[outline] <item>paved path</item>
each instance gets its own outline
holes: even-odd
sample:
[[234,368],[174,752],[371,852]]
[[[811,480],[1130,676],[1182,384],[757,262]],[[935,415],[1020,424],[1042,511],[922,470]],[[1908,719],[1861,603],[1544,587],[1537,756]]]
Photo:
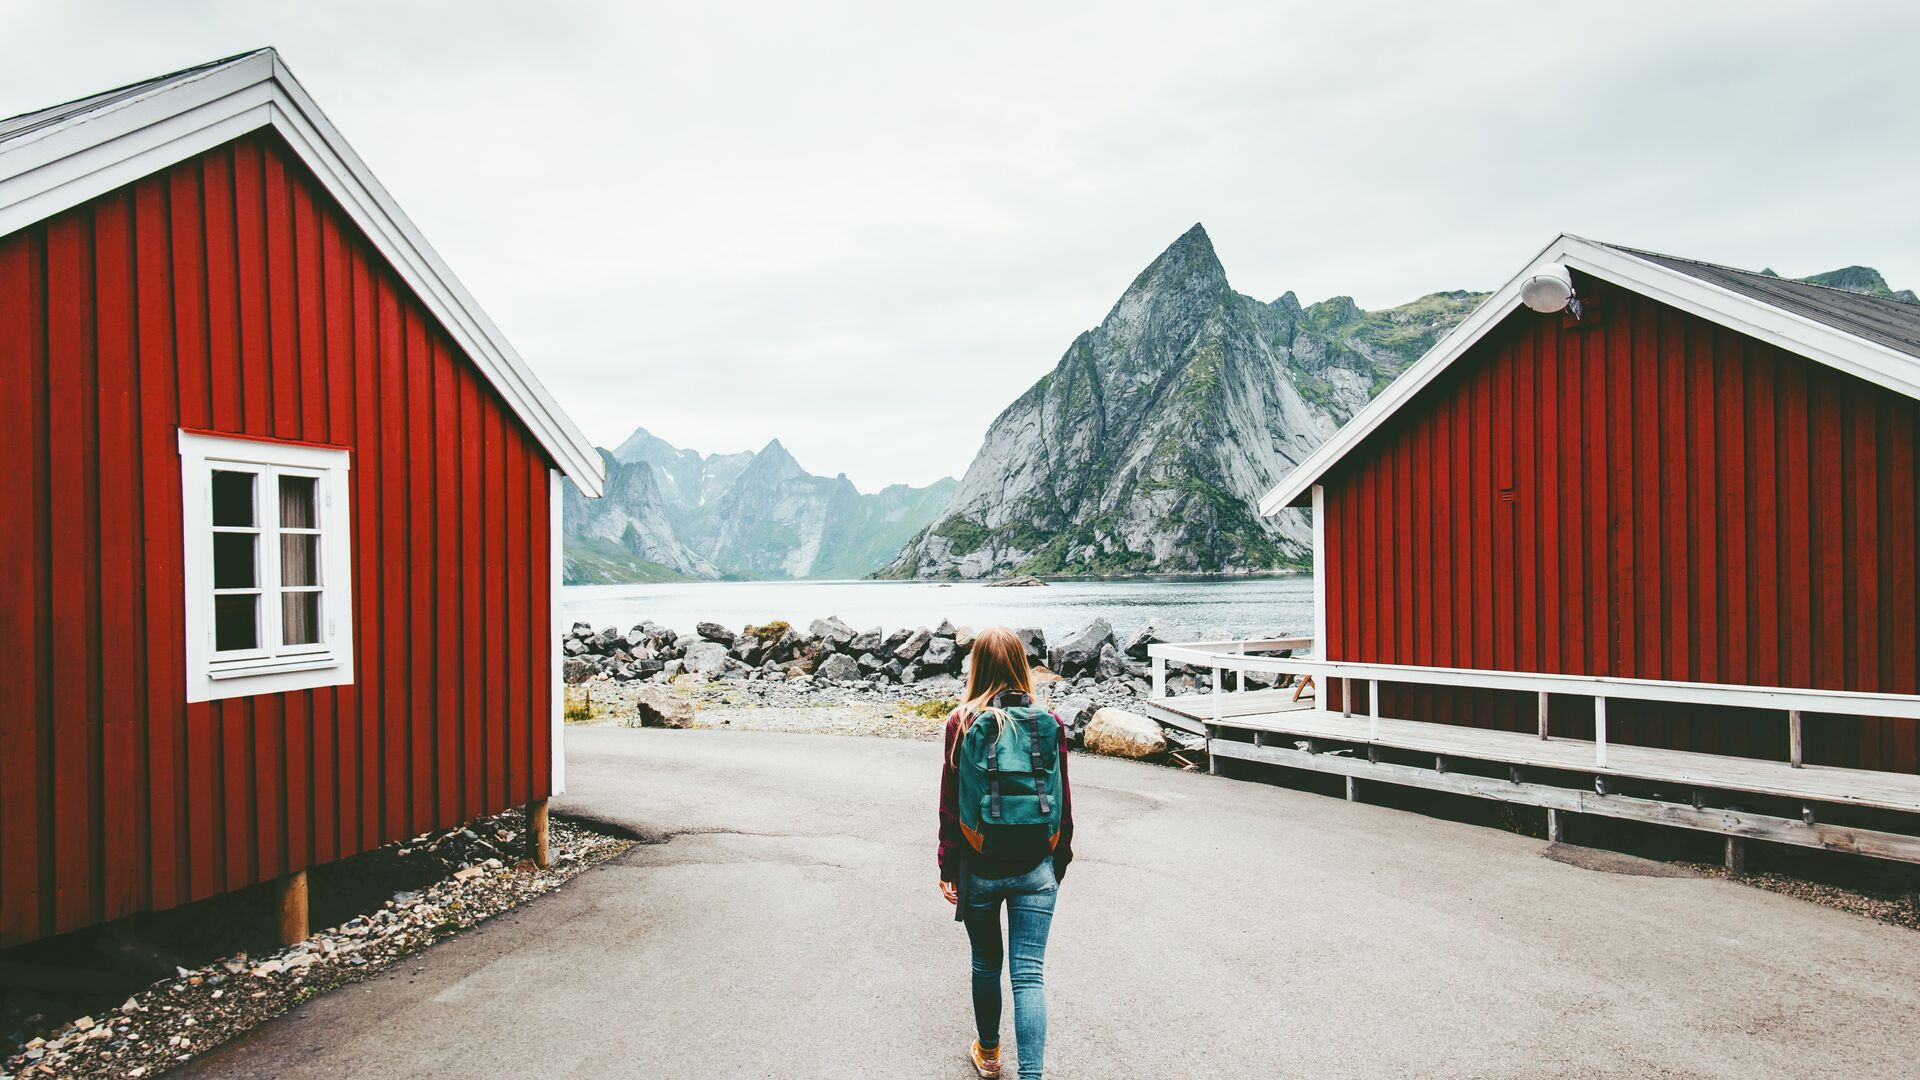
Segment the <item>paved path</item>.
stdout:
[[[1920,1034],[1920,934],[1714,879],[1606,874],[1543,858],[1538,840],[1280,789],[1109,760],[1074,758],[1080,854],[1063,888],[1049,959],[1052,1077],[1082,1080],[1146,1077],[1912,1077]],[[937,744],[828,736],[570,729],[567,809],[670,835],[376,979],[320,998],[187,1070],[192,1077],[871,1077],[964,1079],[969,1019],[964,936],[936,892],[931,849]]]

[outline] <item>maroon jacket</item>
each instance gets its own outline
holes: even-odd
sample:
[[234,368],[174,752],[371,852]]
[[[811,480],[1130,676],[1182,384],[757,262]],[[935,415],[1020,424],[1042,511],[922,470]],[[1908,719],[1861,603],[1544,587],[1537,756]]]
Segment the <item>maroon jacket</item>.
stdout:
[[[947,720],[943,745],[937,856],[942,881],[964,884],[969,860],[976,858],[962,832],[957,801],[957,769],[954,764],[956,743],[961,734],[960,715],[957,709]],[[1058,715],[1054,714],[1055,723],[1060,725],[1059,764],[1062,793],[1062,820],[1059,840],[1052,856],[1056,879],[1063,879],[1066,868],[1072,859],[1071,840],[1073,833],[1072,799],[1068,771],[1068,734]],[[983,877],[1010,876],[1027,871],[1032,867],[975,867],[973,871]]]

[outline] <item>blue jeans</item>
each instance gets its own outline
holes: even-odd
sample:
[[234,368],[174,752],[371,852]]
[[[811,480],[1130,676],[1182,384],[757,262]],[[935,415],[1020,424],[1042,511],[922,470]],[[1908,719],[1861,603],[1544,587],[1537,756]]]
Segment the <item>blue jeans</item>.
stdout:
[[[1000,979],[1003,956],[1009,953],[1020,1080],[1042,1080],[1047,1020],[1043,970],[1046,946],[1058,888],[1051,859],[1044,859],[1033,870],[1012,878],[991,879],[970,875],[964,917],[972,951],[972,996],[980,1045],[989,1048],[997,1046],[1002,1005]],[[1002,946],[1000,909],[1003,900],[1007,908],[1007,947]]]

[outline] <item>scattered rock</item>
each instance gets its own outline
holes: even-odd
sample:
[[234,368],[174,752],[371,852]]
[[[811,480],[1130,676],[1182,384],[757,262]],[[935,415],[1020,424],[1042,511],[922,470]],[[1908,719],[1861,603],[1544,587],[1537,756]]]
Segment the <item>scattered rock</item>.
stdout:
[[[697,674],[712,678],[718,677],[725,672],[729,658],[728,649],[729,645],[707,636],[703,628],[702,640],[688,646],[683,661],[684,670],[689,673]],[[715,625],[703,623],[702,628]]]
[[683,729],[693,727],[695,712],[692,702],[677,696],[665,688],[649,686],[641,688],[634,699],[635,713],[639,726]]
[[850,682],[859,678],[861,673],[857,661],[843,653],[834,653],[822,661],[814,673],[816,680],[828,682]]
[[568,684],[578,684],[598,674],[600,669],[597,661],[593,658],[580,656],[570,656],[563,663],[563,679]]
[[1043,659],[1046,651],[1046,638],[1044,632],[1038,628],[1019,628],[1014,631],[1026,650],[1027,656],[1030,663],[1038,662]]
[[703,640],[717,643],[729,648],[735,643],[736,636],[730,629],[717,623],[708,621],[702,621],[696,625],[696,633]]
[[884,632],[882,627],[876,627],[854,636],[845,651],[857,655],[864,653],[878,653],[882,651],[884,640]]
[[958,651],[952,638],[936,636],[928,642],[919,662],[921,667],[936,672],[943,672],[951,670],[957,666]]
[[826,618],[814,620],[809,628],[809,635],[821,641],[835,652],[848,652],[857,633],[850,626],[836,616],[831,616]]
[[1168,642],[1167,631],[1158,621],[1149,619],[1127,641],[1124,652],[1127,657],[1137,660],[1149,660],[1148,650],[1151,645]]
[[1169,743],[1159,724],[1144,716],[1114,707],[1105,707],[1096,711],[1086,726],[1084,740],[1085,748],[1094,752],[1137,759],[1151,758],[1166,752]]
[[925,627],[916,630],[893,650],[893,656],[904,663],[910,663],[917,660],[924,652],[933,637]]

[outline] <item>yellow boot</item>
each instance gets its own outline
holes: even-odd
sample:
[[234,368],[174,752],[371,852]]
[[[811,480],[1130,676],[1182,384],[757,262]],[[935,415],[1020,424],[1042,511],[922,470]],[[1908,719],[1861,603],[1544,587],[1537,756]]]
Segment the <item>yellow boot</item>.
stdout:
[[977,1039],[972,1042],[970,1050],[970,1059],[979,1076],[985,1080],[996,1080],[1000,1075],[1000,1066],[999,1047],[988,1049],[982,1047]]

